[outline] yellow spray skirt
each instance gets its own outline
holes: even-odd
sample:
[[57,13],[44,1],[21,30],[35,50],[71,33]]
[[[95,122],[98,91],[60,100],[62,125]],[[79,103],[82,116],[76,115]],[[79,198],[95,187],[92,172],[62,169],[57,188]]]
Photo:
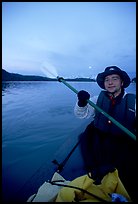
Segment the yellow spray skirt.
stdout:
[[110,173],[110,172],[106,175],[103,178],[100,185],[96,185],[94,184],[94,180],[88,177],[88,175],[85,175],[77,178],[70,182],[68,185],[78,187],[88,191],[90,193],[97,196],[97,199],[96,197],[83,192],[83,191],[76,189],[68,187],[63,187],[59,192],[56,199],[56,202],[97,202],[101,202],[101,198],[103,201],[110,202],[111,202],[111,196],[108,195],[114,193],[120,194],[125,197],[128,201],[129,202],[131,202],[131,199],[124,186],[119,178],[117,168],[114,172]]

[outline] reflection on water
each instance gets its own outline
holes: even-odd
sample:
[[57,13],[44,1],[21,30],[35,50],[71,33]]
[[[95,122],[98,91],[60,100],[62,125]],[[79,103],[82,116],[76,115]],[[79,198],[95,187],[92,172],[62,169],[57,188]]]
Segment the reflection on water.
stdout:
[[40,84],[42,82],[36,81],[2,81],[2,88],[3,94],[8,91],[8,92],[13,89],[16,88],[25,88],[25,85],[27,87],[31,85],[35,86],[33,85],[37,84]]
[[11,88],[9,87],[13,84],[10,82],[2,82],[2,90],[3,92],[7,90],[9,88]]
[[[19,88],[21,84],[22,85],[23,85],[23,82],[20,82],[16,81],[18,82],[14,81],[8,81],[6,82],[2,82],[2,94],[4,97],[5,93],[9,92],[7,93],[10,93],[10,90],[13,90],[15,88]],[[29,85],[28,84],[28,83],[24,83],[25,84]]]

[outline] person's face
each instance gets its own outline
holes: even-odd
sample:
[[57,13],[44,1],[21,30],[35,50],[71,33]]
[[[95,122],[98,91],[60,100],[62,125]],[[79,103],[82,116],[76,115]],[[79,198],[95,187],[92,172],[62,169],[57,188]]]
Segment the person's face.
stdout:
[[115,74],[110,75],[106,76],[104,80],[104,84],[105,88],[108,92],[113,93],[117,96],[119,93],[120,95],[122,84],[123,86],[123,83],[119,75]]

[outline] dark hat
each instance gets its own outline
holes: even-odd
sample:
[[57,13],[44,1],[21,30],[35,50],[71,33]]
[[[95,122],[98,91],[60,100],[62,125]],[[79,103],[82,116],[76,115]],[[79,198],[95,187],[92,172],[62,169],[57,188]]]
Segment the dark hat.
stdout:
[[106,67],[104,72],[98,74],[96,80],[99,86],[103,89],[105,89],[104,84],[104,80],[106,76],[113,74],[117,74],[119,75],[123,82],[123,87],[125,88],[129,86],[130,82],[130,78],[127,73],[116,66],[108,66],[110,67]]

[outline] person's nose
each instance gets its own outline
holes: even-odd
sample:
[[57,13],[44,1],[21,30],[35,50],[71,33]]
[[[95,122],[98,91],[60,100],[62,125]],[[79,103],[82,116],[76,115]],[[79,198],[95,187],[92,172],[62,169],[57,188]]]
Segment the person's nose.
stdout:
[[113,80],[111,79],[109,79],[108,83],[111,84],[113,83]]

